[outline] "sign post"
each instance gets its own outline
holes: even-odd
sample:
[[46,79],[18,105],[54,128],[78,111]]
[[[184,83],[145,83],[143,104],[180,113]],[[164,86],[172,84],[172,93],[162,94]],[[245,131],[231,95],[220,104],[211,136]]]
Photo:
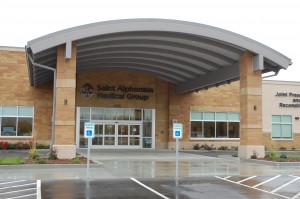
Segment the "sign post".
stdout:
[[182,124],[180,123],[173,123],[173,138],[176,139],[176,179],[178,179],[179,174],[178,170],[178,166],[179,152],[178,154],[179,143],[178,139],[182,139]]
[[90,123],[86,122],[84,128],[84,138],[88,138],[88,146],[87,163],[87,178],[89,178],[89,172],[90,156],[90,150],[92,142],[92,137],[93,139],[95,135],[94,131],[95,133],[95,125],[94,123]]

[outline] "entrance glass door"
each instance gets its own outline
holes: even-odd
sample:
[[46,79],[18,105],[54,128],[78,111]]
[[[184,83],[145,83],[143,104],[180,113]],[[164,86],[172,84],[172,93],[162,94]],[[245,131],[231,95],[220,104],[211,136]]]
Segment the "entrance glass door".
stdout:
[[115,126],[117,125],[113,124],[104,124],[104,145],[108,146],[115,145]]
[[141,124],[112,124],[108,123],[110,124],[95,124],[95,136],[92,141],[93,146],[114,146],[118,147],[119,146],[131,148],[135,147],[133,148],[140,147],[141,127]]
[[128,145],[128,125],[124,124],[126,125],[121,124],[123,125],[117,125],[118,131],[118,140],[117,144],[121,146],[125,146]]
[[140,135],[141,125],[130,125],[130,141],[129,145],[132,146],[139,146],[140,144]]
[[155,109],[120,108],[91,107],[77,107],[76,126],[76,143],[77,147],[82,148],[87,147],[87,140],[84,136],[84,123],[89,122],[95,123],[95,137],[92,142],[93,147],[98,148],[155,148],[155,139],[154,134],[155,128]]
[[103,124],[95,124],[95,136],[92,140],[92,145],[103,145]]

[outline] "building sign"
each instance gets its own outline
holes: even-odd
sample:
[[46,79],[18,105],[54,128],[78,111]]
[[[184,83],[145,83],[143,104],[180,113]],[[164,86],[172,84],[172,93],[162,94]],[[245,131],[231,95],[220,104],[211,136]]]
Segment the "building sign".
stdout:
[[296,93],[288,92],[276,92],[275,97],[285,98],[289,98],[292,100],[288,103],[279,102],[281,103],[279,103],[279,107],[297,108],[300,108],[300,94]]
[[88,99],[92,98],[95,92],[94,88],[89,84],[88,83],[84,85],[83,85],[80,90],[80,94],[85,98]]
[[80,90],[81,95],[86,98],[89,99],[96,93],[96,97],[100,99],[116,99],[125,100],[123,99],[132,100],[138,100],[147,101],[149,98],[149,94],[154,93],[154,89],[153,88],[145,87],[136,87],[120,85],[119,86],[111,85],[97,85],[95,90],[90,84],[85,84]]

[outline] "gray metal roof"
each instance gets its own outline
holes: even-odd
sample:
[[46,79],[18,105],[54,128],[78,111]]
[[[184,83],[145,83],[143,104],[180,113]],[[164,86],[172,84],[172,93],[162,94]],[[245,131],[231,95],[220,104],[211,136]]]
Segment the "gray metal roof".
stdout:
[[[256,41],[235,33],[214,27],[195,23],[174,20],[154,19],[130,19],[126,20],[119,20],[95,23],[76,27],[57,32],[29,41],[26,47],[26,52],[28,56],[32,57],[34,62],[40,64],[48,66],[52,68],[56,68],[56,60],[57,46],[74,42],[77,44],[77,72],[96,70],[129,70],[150,73],[162,79],[176,84],[175,93],[181,93],[201,89],[239,79],[239,58],[245,51],[249,51],[257,55],[263,59],[263,73],[272,71],[277,72],[281,69],[286,69],[291,63],[291,59],[272,49]],[[28,60],[30,80],[33,86],[38,86],[53,79],[53,72],[35,66]]]

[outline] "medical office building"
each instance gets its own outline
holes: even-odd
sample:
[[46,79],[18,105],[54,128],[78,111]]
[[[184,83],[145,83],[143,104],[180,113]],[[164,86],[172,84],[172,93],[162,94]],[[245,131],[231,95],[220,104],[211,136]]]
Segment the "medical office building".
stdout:
[[175,147],[172,131],[172,123],[177,122],[183,124],[183,138],[180,142],[181,149],[191,149],[196,144],[214,144],[214,146],[239,146],[239,157],[250,157],[254,150],[262,157],[266,147],[300,148],[300,82],[266,81],[261,79],[264,73],[277,73],[291,64],[291,60],[278,52],[256,41],[225,30],[205,25],[171,20],[149,19],[111,21],[91,24],[68,29],[47,35],[28,42],[25,48],[0,47],[0,88],[1,92],[0,105],[1,129],[0,140],[13,142],[34,140],[39,143],[53,144],[60,157],[75,157],[76,148],[87,148],[87,140],[83,135],[84,122],[95,122],[95,137],[92,142],[92,148],[131,149],[171,149]]

